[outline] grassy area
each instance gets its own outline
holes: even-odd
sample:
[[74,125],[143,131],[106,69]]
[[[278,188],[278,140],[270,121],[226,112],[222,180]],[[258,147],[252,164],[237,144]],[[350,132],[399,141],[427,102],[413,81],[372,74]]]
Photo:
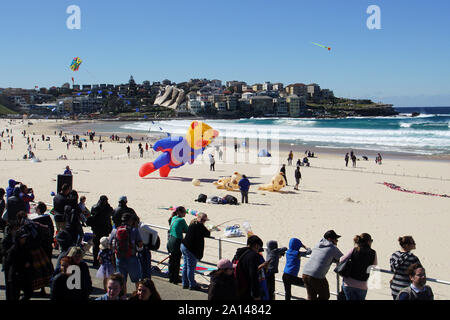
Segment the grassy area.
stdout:
[[0,104],[0,114],[16,114],[17,112],[11,110],[4,106]]

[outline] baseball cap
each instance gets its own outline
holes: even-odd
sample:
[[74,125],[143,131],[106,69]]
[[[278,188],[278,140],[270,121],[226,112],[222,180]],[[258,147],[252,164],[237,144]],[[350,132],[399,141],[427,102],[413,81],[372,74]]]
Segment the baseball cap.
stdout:
[[336,239],[340,238],[341,236],[336,234],[334,230],[330,230],[328,231],[324,234],[324,238],[327,239],[327,238]]
[[217,264],[217,268],[220,269],[232,269],[233,267],[233,266],[232,262],[228,259],[221,259]]
[[119,202],[127,202],[127,197],[126,196],[122,196],[119,198]]
[[101,202],[105,202],[109,200],[108,199],[106,195],[102,195],[101,197],[100,195],[100,200]]

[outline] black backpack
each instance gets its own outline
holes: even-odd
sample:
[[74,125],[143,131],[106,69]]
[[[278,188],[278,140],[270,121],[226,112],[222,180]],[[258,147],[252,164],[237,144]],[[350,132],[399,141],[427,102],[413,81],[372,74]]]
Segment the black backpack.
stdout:
[[194,201],[206,203],[207,197],[207,195],[203,194],[199,194],[198,198]]
[[238,202],[237,198],[231,195],[226,195],[223,199],[225,203],[233,205],[237,205],[238,203]]

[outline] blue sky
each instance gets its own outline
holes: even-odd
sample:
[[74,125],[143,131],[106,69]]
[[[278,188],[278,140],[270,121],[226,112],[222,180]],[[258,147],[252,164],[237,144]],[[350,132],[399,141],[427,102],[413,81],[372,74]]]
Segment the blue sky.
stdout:
[[[401,106],[450,105],[450,0],[423,1],[411,0],[344,0],[275,0],[189,0],[157,1],[149,0],[109,1],[63,0],[33,1],[1,1],[0,8],[1,55],[0,64],[0,87],[47,87],[70,82],[73,75],[77,84],[104,83],[125,83],[132,74],[137,82],[169,79],[176,82],[186,81],[193,77],[225,80],[243,80],[250,84],[267,81],[289,83],[318,83],[323,88],[330,88],[339,96],[358,98],[365,97]],[[70,30],[66,27],[67,7],[74,4],[81,8],[81,30]],[[366,26],[367,15],[366,10],[369,5],[378,5],[381,10],[381,30],[369,30]],[[72,72],[68,67],[74,56],[82,57],[83,63],[78,72]],[[331,52],[310,43],[315,42],[332,47]]]

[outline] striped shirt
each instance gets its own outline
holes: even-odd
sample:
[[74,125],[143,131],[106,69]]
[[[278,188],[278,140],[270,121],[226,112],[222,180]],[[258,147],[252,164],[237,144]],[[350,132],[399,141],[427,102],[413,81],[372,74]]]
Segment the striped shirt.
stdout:
[[390,261],[391,271],[394,272],[394,275],[390,285],[392,295],[397,296],[400,291],[404,288],[409,286],[411,282],[409,277],[406,271],[408,267],[412,264],[416,263],[420,263],[419,259],[415,255],[410,252],[405,252],[397,251],[391,255]]

